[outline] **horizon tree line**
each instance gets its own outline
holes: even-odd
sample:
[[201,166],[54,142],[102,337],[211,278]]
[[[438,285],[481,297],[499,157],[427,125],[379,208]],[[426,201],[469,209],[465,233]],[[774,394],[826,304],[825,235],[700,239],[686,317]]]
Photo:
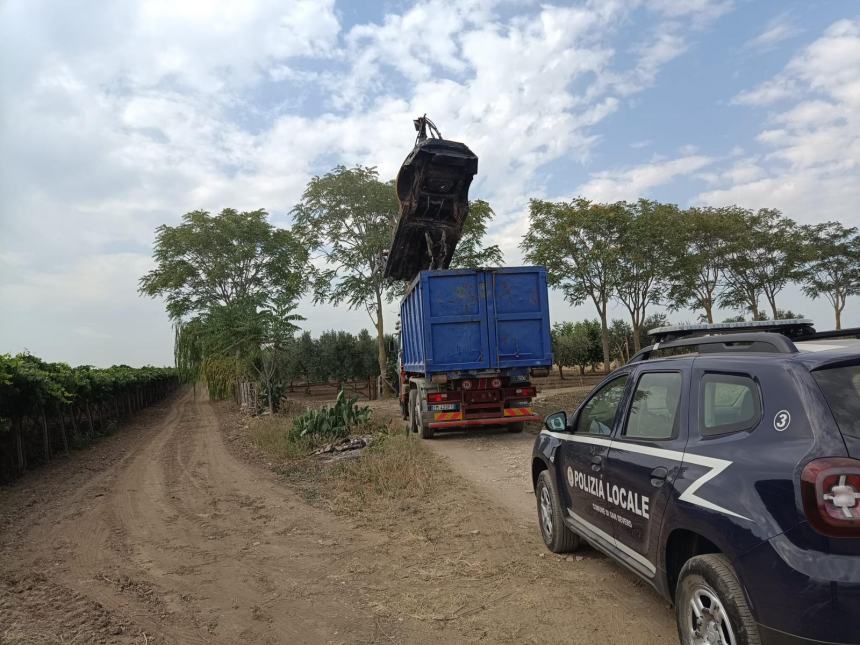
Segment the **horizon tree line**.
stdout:
[[[140,294],[163,297],[176,330],[175,357],[180,377],[187,382],[205,381],[213,397],[227,398],[241,379],[254,379],[268,395],[268,408],[277,406],[275,382],[283,382],[303,318],[295,313],[300,298],[309,294],[315,303],[328,303],[366,311],[375,335],[372,349],[363,335],[364,353],[375,350],[381,396],[392,390],[392,346],[385,331],[384,306],[402,294],[406,285],[383,280],[384,252],[389,246],[399,207],[393,183],[381,181],[375,168],[337,166],[330,173],[312,178],[291,213],[291,227],[275,228],[264,209],[242,212],[228,208],[215,215],[202,210],[185,213],[179,225],[156,228],[154,251],[156,267],[140,278]],[[762,317],[761,300],[778,316],[777,297],[788,284],[799,283],[810,298],[826,297],[834,308],[837,328],[848,297],[860,293],[860,238],[856,229],[835,222],[803,227],[772,209],[754,211],[737,207],[680,209],[676,205],[647,200],[601,204],[578,197],[570,202],[530,201],[529,228],[520,245],[528,262],[546,265],[551,286],[559,288],[572,306],[591,302],[598,312],[603,363],[609,365],[611,349],[609,302],[620,302],[629,314],[633,351],[640,350],[644,323],[656,305],[701,311],[701,318],[712,323],[715,307],[725,307]],[[503,258],[500,247],[483,243],[494,212],[487,202],[475,199],[451,268],[501,266]]]

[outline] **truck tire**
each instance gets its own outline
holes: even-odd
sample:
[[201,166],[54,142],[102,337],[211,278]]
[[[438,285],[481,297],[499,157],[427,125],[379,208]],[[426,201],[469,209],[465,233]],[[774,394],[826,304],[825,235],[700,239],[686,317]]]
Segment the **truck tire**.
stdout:
[[708,554],[693,557],[687,561],[681,571],[675,593],[676,617],[681,645],[690,645],[705,638],[707,642],[732,643],[739,645],[761,645],[760,637],[743,589],[728,559],[723,554]]
[[417,432],[417,423],[415,415],[416,410],[417,390],[413,388],[409,391],[408,400],[408,411],[407,415],[408,417],[407,436]]
[[581,538],[569,529],[564,522],[561,505],[550,475],[546,469],[539,474],[535,491],[540,531],[545,544],[552,553],[566,553],[578,549],[581,543]]
[[424,423],[421,405],[421,400],[422,398],[420,389],[412,391],[415,392],[414,404],[412,406],[413,415],[416,425],[416,430],[422,439],[432,439],[434,436],[434,429],[429,427]]
[[525,424],[524,422],[518,422],[516,423],[512,423],[507,425],[508,432],[513,433],[520,433],[524,430]]

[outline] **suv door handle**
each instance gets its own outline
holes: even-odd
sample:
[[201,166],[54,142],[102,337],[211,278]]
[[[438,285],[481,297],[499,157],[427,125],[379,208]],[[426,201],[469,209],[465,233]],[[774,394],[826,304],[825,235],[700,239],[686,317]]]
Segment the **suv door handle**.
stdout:
[[660,466],[653,469],[650,474],[652,487],[658,487],[662,486],[666,479],[668,475],[668,469],[662,466]]
[[591,457],[592,470],[597,471],[601,469],[603,458],[601,455],[595,455]]

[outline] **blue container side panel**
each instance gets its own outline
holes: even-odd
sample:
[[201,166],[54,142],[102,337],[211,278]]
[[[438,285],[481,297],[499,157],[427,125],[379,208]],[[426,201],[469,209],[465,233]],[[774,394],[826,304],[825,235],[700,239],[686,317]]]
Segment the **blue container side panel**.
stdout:
[[417,373],[434,373],[501,368],[524,368],[552,365],[546,275],[544,267],[519,267],[487,270],[454,270],[421,272],[409,289],[401,304],[402,365],[406,371]]
[[552,366],[552,349],[549,330],[548,295],[545,269],[539,267],[510,269],[499,269],[487,275],[492,296],[488,300],[490,304],[490,327],[492,343],[496,350],[493,362],[497,368]]
[[426,365],[427,372],[445,372],[463,370],[484,369],[488,367],[489,345],[484,277],[482,273],[474,271],[453,271],[449,272],[422,272],[420,280],[423,294]]

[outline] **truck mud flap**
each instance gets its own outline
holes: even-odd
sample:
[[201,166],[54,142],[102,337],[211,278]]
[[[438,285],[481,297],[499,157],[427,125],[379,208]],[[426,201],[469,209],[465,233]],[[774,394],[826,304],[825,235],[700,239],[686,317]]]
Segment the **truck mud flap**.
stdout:
[[[422,270],[446,269],[450,264],[468,214],[468,189],[477,170],[478,158],[465,144],[444,139],[429,119],[421,117],[414,122],[419,133],[415,146],[402,165],[396,180],[397,195],[400,205],[399,214],[383,275],[388,279],[411,281]],[[426,136],[428,127],[432,136]]]

